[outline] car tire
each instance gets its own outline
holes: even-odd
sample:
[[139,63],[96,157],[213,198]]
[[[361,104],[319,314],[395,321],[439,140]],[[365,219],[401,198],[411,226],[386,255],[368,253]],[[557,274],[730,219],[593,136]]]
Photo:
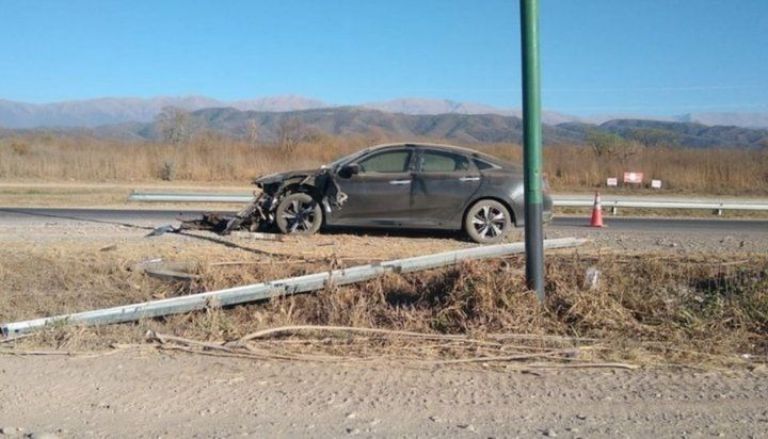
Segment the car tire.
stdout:
[[464,220],[464,230],[473,241],[484,244],[498,243],[504,240],[513,227],[513,223],[511,214],[508,208],[498,201],[490,199],[483,199],[474,203],[468,210]]
[[275,212],[277,228],[284,234],[303,235],[310,235],[315,233],[320,229],[323,219],[323,212],[320,204],[312,197],[308,194],[304,193],[293,193],[284,197],[279,204]]

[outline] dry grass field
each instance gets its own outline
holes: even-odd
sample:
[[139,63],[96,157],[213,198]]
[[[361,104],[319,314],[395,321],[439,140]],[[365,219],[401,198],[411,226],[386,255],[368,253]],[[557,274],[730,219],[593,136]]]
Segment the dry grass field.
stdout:
[[[255,176],[282,170],[315,167],[343,155],[386,140],[361,137],[321,137],[293,146],[288,150],[272,145],[252,144],[212,135],[200,136],[181,144],[150,143],[36,135],[0,139],[0,180],[13,181],[144,182],[161,181],[246,184]],[[643,171],[647,182],[652,178],[664,180],[664,193],[681,193],[743,195],[768,195],[768,150],[718,149],[701,150],[666,147],[635,147],[630,150],[596,155],[589,146],[551,146],[544,149],[545,171],[554,189],[561,191],[591,190],[603,185],[606,177],[620,177],[625,170]],[[518,145],[497,144],[493,145],[466,145],[515,162],[520,162],[521,150]],[[638,192],[651,190],[638,188],[630,190]]]

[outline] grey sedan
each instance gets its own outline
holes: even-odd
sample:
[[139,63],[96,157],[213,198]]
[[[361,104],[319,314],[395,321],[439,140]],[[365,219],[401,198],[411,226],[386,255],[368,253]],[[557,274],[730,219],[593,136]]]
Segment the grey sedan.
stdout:
[[[523,175],[519,167],[478,151],[453,146],[421,143],[400,143],[372,147],[342,158],[317,170],[288,172],[261,177],[253,182],[263,189],[264,197],[260,202],[261,209],[283,233],[310,234],[319,230],[322,225],[337,226],[464,230],[471,239],[482,244],[502,241],[514,226],[523,227]],[[552,218],[552,203],[545,180],[544,216],[546,223]]]

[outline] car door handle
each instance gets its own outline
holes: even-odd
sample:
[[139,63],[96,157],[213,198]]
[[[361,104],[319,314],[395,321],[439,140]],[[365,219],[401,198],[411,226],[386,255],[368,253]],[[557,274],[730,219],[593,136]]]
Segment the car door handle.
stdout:
[[393,180],[389,181],[389,184],[394,185],[406,185],[411,184],[412,180],[408,179],[409,180]]
[[480,179],[481,178],[476,176],[474,177],[467,176],[459,178],[459,181],[463,182],[474,181],[479,181]]

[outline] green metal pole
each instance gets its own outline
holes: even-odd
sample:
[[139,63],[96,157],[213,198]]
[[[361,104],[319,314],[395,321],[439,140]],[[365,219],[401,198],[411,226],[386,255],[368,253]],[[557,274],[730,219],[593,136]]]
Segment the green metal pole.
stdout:
[[540,88],[539,31],[539,0],[520,0],[522,55],[523,126],[524,146],[523,150],[524,172],[526,268],[527,287],[535,291],[540,300],[545,300],[544,281],[544,267],[542,215],[543,207],[542,180],[541,103]]

